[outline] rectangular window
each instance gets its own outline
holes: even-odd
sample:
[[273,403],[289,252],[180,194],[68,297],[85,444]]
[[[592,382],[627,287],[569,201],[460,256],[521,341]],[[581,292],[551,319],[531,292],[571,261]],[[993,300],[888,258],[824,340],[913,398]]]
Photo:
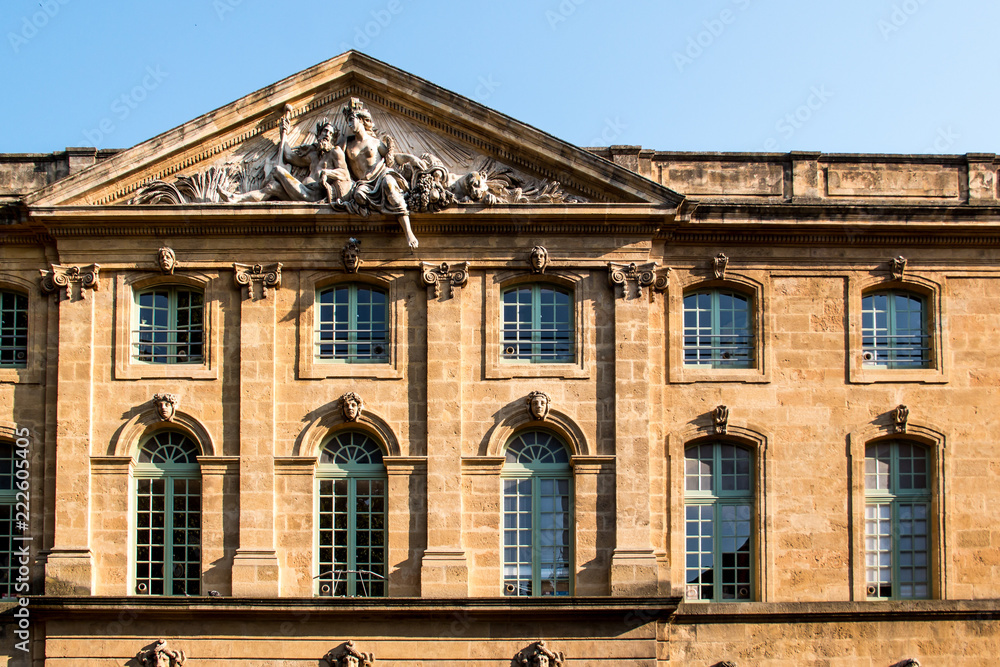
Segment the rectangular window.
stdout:
[[172,364],[203,363],[204,331],[204,296],[200,291],[171,287],[142,291],[137,296],[138,326],[133,332],[133,350],[137,361],[158,364]]
[[527,285],[506,290],[503,294],[501,360],[536,363],[572,363],[574,359],[574,331],[572,307],[572,295],[566,290],[546,285]]
[[912,292],[889,290],[865,295],[862,299],[862,344],[863,365],[870,367],[879,367],[891,369],[918,369],[930,367],[931,338],[928,327],[924,298]]
[[387,324],[387,296],[385,291],[363,285],[345,284],[322,290],[317,295],[317,313],[315,350],[316,358],[325,361],[337,361],[347,363],[385,363],[389,361],[389,334]]
[[0,367],[15,368],[25,368],[27,364],[28,312],[28,297],[14,292],[0,291]]
[[751,368],[754,361],[754,341],[749,298],[736,292],[713,289],[684,295],[684,365],[689,366],[700,366],[708,368]]

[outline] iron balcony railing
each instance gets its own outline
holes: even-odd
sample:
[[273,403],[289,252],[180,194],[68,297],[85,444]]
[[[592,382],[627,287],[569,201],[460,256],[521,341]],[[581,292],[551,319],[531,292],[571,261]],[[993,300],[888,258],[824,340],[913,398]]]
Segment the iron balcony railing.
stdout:
[[862,335],[862,355],[863,365],[872,367],[899,368],[926,368],[930,366],[931,354],[930,335]]
[[389,340],[388,331],[384,329],[328,329],[320,328],[315,335],[315,357],[322,360],[366,361],[379,362],[389,361]]
[[203,329],[178,329],[142,328],[132,331],[133,337],[132,345],[134,358],[139,361],[174,364],[187,363],[203,363]]
[[573,331],[569,329],[539,329],[519,328],[505,330],[501,347],[501,359],[505,360],[545,362],[572,362],[575,357],[575,344]]

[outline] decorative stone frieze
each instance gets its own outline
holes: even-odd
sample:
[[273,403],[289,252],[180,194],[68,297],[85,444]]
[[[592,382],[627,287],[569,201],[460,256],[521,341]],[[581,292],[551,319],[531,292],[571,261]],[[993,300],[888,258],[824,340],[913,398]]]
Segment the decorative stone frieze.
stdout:
[[347,273],[357,273],[363,261],[360,257],[360,241],[352,236],[342,250],[341,255],[344,268]]
[[174,251],[170,247],[164,246],[157,251],[157,264],[161,272],[165,274],[173,274],[176,264],[176,256]]
[[550,397],[546,393],[539,391],[532,391],[528,396],[526,400],[527,409],[532,419],[540,421],[545,420],[550,408]]
[[154,645],[148,650],[141,651],[138,657],[139,663],[144,667],[178,667],[184,665],[186,658],[183,650],[179,650],[175,651],[169,648],[166,641],[161,639],[156,641]]
[[152,400],[155,407],[156,413],[160,420],[169,422],[173,420],[179,403],[179,399],[176,395],[168,393],[160,394],[159,393],[154,395]]
[[434,298],[440,298],[442,293],[442,283],[449,284],[452,289],[463,286],[469,281],[469,262],[458,263],[454,268],[445,261],[437,265],[429,263],[421,262],[423,268],[421,279],[425,285],[434,287]]
[[546,642],[543,640],[538,642],[531,647],[520,651],[514,656],[514,664],[526,667],[561,667],[565,661],[565,655],[561,652],[553,652],[547,647]]
[[532,273],[543,274],[548,265],[549,259],[548,252],[546,248],[540,245],[536,245],[531,249],[529,257],[529,263]]
[[662,291],[667,288],[669,271],[661,274],[657,274],[657,265],[654,261],[640,266],[634,263],[625,264],[608,262],[609,282],[612,286],[617,285],[622,286],[621,296],[628,299],[629,285],[635,285],[636,297],[642,296],[642,288],[652,286],[655,291]]
[[894,280],[901,281],[903,278],[907,263],[907,259],[901,255],[890,260],[890,272]]
[[896,433],[906,433],[909,410],[906,405],[901,404],[894,409],[892,414],[893,424],[893,431]]
[[364,402],[360,395],[354,392],[347,392],[341,398],[341,409],[345,420],[349,422],[357,422],[364,409]]
[[724,280],[729,260],[728,256],[721,252],[713,258],[713,271],[715,279]]
[[255,285],[260,285],[260,298],[267,298],[267,288],[279,289],[281,284],[281,272],[282,264],[280,262],[266,265],[233,263],[235,284],[239,287],[247,287],[249,299],[255,299]]
[[373,653],[366,653],[358,650],[353,640],[349,640],[341,647],[331,650],[324,656],[324,660],[329,663],[332,667],[371,667],[375,660]]
[[712,416],[715,433],[721,435],[726,434],[728,430],[729,408],[725,405],[719,405],[714,410]]
[[72,299],[72,286],[75,284],[79,285],[80,298],[85,300],[86,290],[91,289],[95,291],[99,291],[99,275],[100,265],[95,263],[87,266],[74,266],[51,264],[51,270],[41,270],[41,290],[46,294],[55,292],[59,290],[65,290],[65,299]]

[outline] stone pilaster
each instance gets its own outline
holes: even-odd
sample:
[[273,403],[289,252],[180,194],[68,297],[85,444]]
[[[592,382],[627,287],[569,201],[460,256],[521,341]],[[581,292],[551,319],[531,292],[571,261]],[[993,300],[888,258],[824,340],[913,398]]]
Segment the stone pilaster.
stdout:
[[421,565],[421,595],[425,597],[464,597],[468,595],[468,566],[462,538],[462,476],[461,465],[462,443],[462,355],[461,339],[462,325],[461,288],[448,278],[447,265],[443,265],[440,280],[431,282],[432,272],[425,273],[423,280],[428,285],[427,332],[427,542]]
[[388,580],[387,594],[392,597],[420,597],[420,578],[421,561],[426,545],[426,509],[424,501],[426,493],[426,459],[422,457],[387,456],[383,458],[388,478],[387,498],[388,560],[387,576]]
[[233,560],[232,594],[237,597],[277,597],[279,593],[279,568],[275,545],[274,487],[275,393],[276,299],[268,296],[267,285],[256,285],[252,278],[241,282],[238,268],[237,285],[246,285],[241,306],[240,331],[240,385],[239,544]]
[[234,546],[237,540],[239,505],[236,495],[239,482],[239,457],[199,456],[198,461],[201,473],[202,487],[202,544],[203,594],[207,594],[209,590],[217,590],[224,596],[232,596],[232,577],[231,570]]
[[95,588],[95,571],[90,543],[91,485],[90,450],[92,437],[94,326],[95,298],[86,298],[86,291],[98,285],[96,271],[92,282],[88,288],[79,281],[49,285],[43,280],[43,290],[55,293],[52,298],[59,301],[57,309],[59,343],[55,443],[55,500],[53,543],[45,558],[45,591],[47,595],[93,595]]
[[656,595],[658,570],[651,539],[650,510],[650,435],[649,384],[650,380],[648,315],[649,301],[646,291],[640,293],[638,280],[627,280],[616,292],[614,304],[615,350],[615,493],[617,513],[614,549],[611,566],[611,594],[617,596]]
[[615,489],[615,456],[588,456],[578,455],[572,457],[574,476],[574,508],[576,539],[575,544],[575,560],[577,564],[585,563],[594,565],[581,570],[577,568],[574,592],[576,596],[601,596],[609,594],[610,588],[607,576],[607,568],[610,559],[609,548],[613,544],[616,519],[614,499]]

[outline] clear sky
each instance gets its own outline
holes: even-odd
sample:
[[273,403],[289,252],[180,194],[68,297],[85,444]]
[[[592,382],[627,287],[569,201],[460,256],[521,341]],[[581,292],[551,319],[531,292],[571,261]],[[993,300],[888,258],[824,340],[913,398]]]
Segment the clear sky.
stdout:
[[706,0],[696,1],[581,0],[495,1],[359,0],[350,3],[247,0],[189,0],[114,2],[102,0],[3,0],[0,58],[0,152],[49,152],[69,146],[129,147],[352,47],[577,145],[637,144],[658,150],[931,153],[1000,152],[997,32],[1000,25],[1000,4],[994,0]]

